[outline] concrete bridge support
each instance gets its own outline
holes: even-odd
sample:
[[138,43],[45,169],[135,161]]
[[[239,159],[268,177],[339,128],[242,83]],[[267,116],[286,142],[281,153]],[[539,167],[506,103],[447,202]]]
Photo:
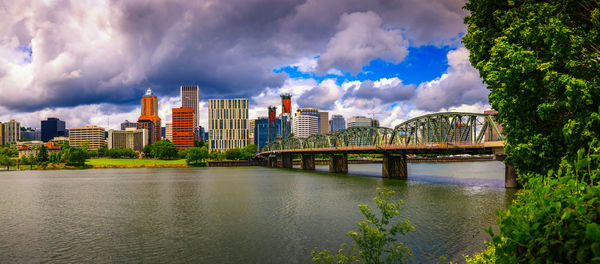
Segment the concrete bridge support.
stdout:
[[304,170],[315,170],[315,156],[312,154],[302,154],[301,159],[301,169]]
[[400,154],[396,155],[390,154],[385,154],[383,158],[382,169],[382,178],[390,178],[407,179],[407,163],[406,154]]
[[268,166],[271,167],[278,167],[278,161],[276,156],[269,156],[268,159]]
[[277,157],[280,159],[280,164],[281,168],[293,168],[293,155],[290,153],[283,153]]
[[334,173],[348,173],[348,159],[347,154],[332,154],[331,156],[330,154],[329,167],[329,172]]
[[[505,188],[522,188],[522,187],[517,181],[517,174],[513,164],[505,164]],[[506,155],[501,155],[503,154],[497,155],[498,154],[494,155],[495,159],[499,161],[503,161],[506,157]]]

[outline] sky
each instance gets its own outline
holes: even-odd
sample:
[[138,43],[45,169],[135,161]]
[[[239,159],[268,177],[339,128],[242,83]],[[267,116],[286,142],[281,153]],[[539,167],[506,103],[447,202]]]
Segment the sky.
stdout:
[[125,120],[136,121],[140,114],[140,98],[149,87],[159,99],[159,113],[164,122],[171,121],[171,108],[180,106],[179,85],[196,85],[200,86],[200,125],[207,126],[207,100],[214,98],[249,98],[249,118],[266,116],[268,105],[276,105],[281,110],[280,93],[292,93],[293,109],[311,107],[348,117],[357,115],[366,116],[374,111],[382,126],[392,127],[404,121],[427,113],[447,111],[481,112],[490,108],[487,99],[489,92],[468,59],[469,53],[460,42],[466,31],[463,20],[467,13],[462,0],[230,0],[109,0],[0,0],[0,122],[16,119],[22,126],[39,128],[41,119],[56,117],[66,121],[68,128],[92,125],[115,129]]

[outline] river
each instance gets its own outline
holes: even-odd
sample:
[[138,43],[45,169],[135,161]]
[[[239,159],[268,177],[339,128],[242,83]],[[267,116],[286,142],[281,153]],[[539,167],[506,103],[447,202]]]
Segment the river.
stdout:
[[495,210],[507,208],[514,196],[514,191],[503,189],[504,172],[502,162],[484,162],[430,163],[409,164],[409,180],[381,179],[381,164],[349,165],[349,175],[329,174],[326,166],[317,166],[317,172],[259,167],[205,168],[92,169],[84,170],[0,172],[0,263],[139,263],[311,263],[310,251],[315,247],[337,249],[341,242],[350,242],[346,233],[356,227],[356,222],[362,218],[357,205],[363,202],[372,205],[377,187],[387,187],[397,191],[398,197],[404,201],[401,218],[409,218],[417,230],[402,237],[414,254],[411,263],[433,263],[442,255],[453,261],[462,261],[462,255],[480,251],[487,236],[483,230],[495,223]]

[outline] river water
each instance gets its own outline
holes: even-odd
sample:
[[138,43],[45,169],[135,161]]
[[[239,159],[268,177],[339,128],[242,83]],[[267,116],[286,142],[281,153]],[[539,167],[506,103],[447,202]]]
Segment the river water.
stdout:
[[346,233],[356,227],[356,222],[362,218],[357,205],[363,202],[372,205],[377,187],[387,187],[397,191],[398,197],[404,201],[401,218],[409,218],[417,230],[402,237],[414,254],[411,263],[434,263],[442,254],[449,260],[462,261],[462,255],[480,251],[487,236],[483,230],[495,223],[495,210],[506,208],[513,199],[514,191],[503,189],[503,166],[500,162],[409,163],[409,180],[380,179],[381,164],[349,165],[350,175],[328,174],[326,166],[318,166],[316,172],[258,167],[202,168],[92,169],[88,170],[0,172],[0,262],[5,263],[251,263],[311,263],[310,251],[315,247],[337,250],[341,242],[350,242]]

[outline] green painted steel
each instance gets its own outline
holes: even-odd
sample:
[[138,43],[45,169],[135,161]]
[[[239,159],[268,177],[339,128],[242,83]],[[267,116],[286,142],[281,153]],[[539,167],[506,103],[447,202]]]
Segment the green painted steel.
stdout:
[[504,139],[500,132],[501,128],[493,119],[492,115],[476,113],[446,112],[425,115],[403,122],[392,129],[385,127],[352,127],[338,134],[315,134],[305,139],[292,137],[282,142],[276,141],[264,146],[260,152],[280,150],[340,147],[353,146],[394,145],[403,145],[425,143],[443,143],[478,144],[488,141],[503,141]]

